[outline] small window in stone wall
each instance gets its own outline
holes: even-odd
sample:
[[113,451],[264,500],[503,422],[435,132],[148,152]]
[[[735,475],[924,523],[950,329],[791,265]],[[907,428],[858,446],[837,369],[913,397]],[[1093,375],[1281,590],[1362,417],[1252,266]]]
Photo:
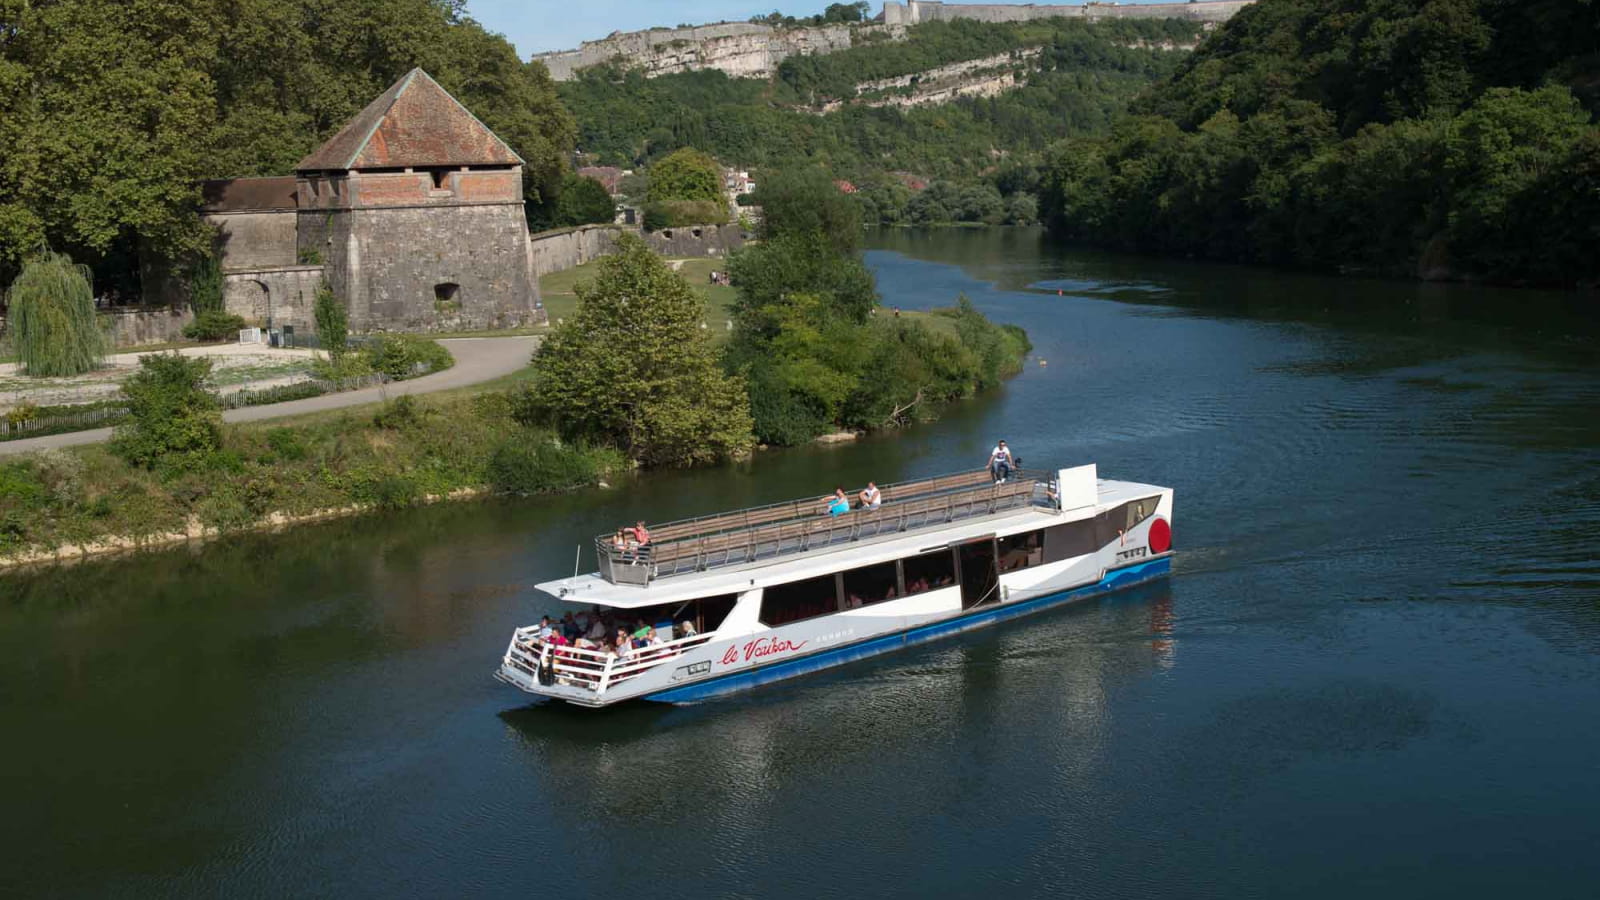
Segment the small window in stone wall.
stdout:
[[434,286],[436,312],[441,315],[452,315],[460,311],[460,302],[459,298],[460,286],[455,283],[439,283]]
[[441,169],[435,169],[430,171],[432,182],[433,190],[447,190],[446,180],[450,171]]

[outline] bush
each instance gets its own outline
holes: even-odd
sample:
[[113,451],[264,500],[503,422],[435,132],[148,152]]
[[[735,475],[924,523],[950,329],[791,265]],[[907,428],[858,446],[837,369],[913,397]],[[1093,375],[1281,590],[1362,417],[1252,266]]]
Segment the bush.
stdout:
[[346,353],[348,339],[348,317],[345,307],[335,296],[328,282],[324,279],[319,285],[315,295],[314,312],[318,338],[322,346],[336,362]]
[[669,228],[708,224],[722,224],[728,222],[728,210],[723,203],[711,201],[664,201],[649,203],[644,210],[644,228],[651,231]]
[[197,314],[195,320],[184,327],[183,334],[186,338],[199,341],[217,341],[237,338],[239,331],[245,327],[244,318],[218,310],[206,310]]
[[280,427],[267,431],[266,440],[268,446],[277,459],[290,462],[303,460],[309,455],[309,451],[300,432],[292,428]]
[[140,370],[123,383],[122,392],[127,399],[130,421],[118,428],[111,444],[113,452],[134,465],[149,468],[163,462],[182,468],[198,462],[217,448],[220,442],[220,416],[218,399],[204,387],[212,367],[211,359],[189,358],[173,353],[140,356]]
[[[401,380],[420,374],[441,371],[450,367],[454,361],[449,351],[436,341],[408,335],[379,335],[361,352],[365,362],[373,371],[384,374],[395,380]],[[418,371],[419,365],[424,371]]]
[[402,395],[385,402],[373,416],[372,422],[376,427],[387,430],[402,430],[417,426],[422,420],[423,414],[413,398],[408,395]]
[[594,455],[562,447],[548,435],[531,436],[525,434],[509,437],[494,450],[487,468],[487,477],[491,488],[497,492],[524,496],[565,490],[597,483],[601,473]]
[[76,264],[66,255],[46,250],[26,263],[6,294],[9,311],[9,328],[22,369],[28,376],[53,377],[77,375],[100,368],[109,343],[96,318],[88,268]]
[[723,180],[720,166],[709,155],[686,146],[653,163],[649,170],[648,198],[652,204],[673,201],[698,201],[719,203],[723,195]]

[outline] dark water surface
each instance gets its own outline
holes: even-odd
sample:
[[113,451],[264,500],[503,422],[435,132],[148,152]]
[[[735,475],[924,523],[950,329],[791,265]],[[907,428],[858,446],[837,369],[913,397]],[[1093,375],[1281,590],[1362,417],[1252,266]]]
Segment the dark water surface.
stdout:
[[[0,894],[22,896],[860,896],[1595,896],[1600,889],[1600,397],[1594,326],[1575,297],[1345,280],[1077,253],[1014,232],[887,233],[871,256],[887,303],[913,309],[946,304],[962,290],[993,317],[1027,326],[1038,349],[1022,377],[932,426],[847,447],[767,454],[741,468],[655,475],[606,493],[434,508],[41,573],[0,575]],[[577,539],[638,515],[654,520],[825,491],[836,482],[889,481],[980,465],[993,438],[1005,436],[1029,463],[1098,461],[1102,474],[1175,485],[1177,572],[1168,583],[705,706],[589,710],[537,705],[489,678],[511,630],[542,609],[530,585],[570,570]]]

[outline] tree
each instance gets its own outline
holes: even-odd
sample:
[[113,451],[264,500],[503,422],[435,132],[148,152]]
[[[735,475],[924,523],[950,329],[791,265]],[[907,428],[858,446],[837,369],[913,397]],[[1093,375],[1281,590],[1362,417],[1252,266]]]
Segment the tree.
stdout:
[[861,235],[861,205],[836,188],[831,177],[820,169],[808,168],[769,175],[760,182],[756,192],[756,204],[762,208],[761,238],[769,240],[785,234],[819,234],[839,253],[853,253],[859,246]]
[[653,203],[677,201],[698,201],[721,202],[723,198],[723,180],[720,167],[709,155],[691,148],[682,148],[652,164],[649,171],[648,200]]
[[556,211],[555,224],[561,227],[578,226],[592,224],[609,224],[615,219],[616,204],[603,184],[596,179],[568,174],[564,177]]
[[328,282],[324,279],[317,288],[314,303],[314,316],[319,340],[336,365],[345,354],[348,343],[348,316],[344,304],[337,298]]
[[190,304],[197,316],[204,313],[222,311],[224,307],[223,279],[220,265],[214,253],[201,254],[192,267],[189,280]]
[[579,304],[575,314],[554,328],[532,359],[536,379],[525,398],[534,415],[552,423],[567,440],[588,440],[615,446],[646,466],[675,465],[713,461],[741,454],[752,444],[749,403],[742,380],[723,373],[704,323],[705,307],[696,292],[639,239],[623,235],[614,254],[603,259],[594,280],[577,285]]
[[28,261],[6,295],[10,313],[12,335],[23,370],[28,376],[55,377],[76,375],[96,369],[102,364],[108,343],[98,324],[87,268],[76,264],[65,254],[45,250]]
[[220,445],[220,402],[205,387],[213,365],[210,359],[169,353],[140,356],[140,369],[123,383],[122,392],[128,402],[129,422],[117,428],[111,444],[113,451],[134,465],[151,468],[160,464],[182,469],[193,467]]

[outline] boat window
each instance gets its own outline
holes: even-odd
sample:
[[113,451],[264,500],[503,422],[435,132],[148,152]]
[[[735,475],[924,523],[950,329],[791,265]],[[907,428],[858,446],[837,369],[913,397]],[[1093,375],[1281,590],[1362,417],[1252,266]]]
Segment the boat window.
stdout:
[[1097,539],[1095,522],[1091,518],[1049,527],[1044,532],[1044,562],[1055,562],[1095,552],[1102,545]]
[[767,626],[776,626],[837,612],[839,608],[836,577],[830,574],[825,576],[765,588],[761,605],[760,621]]
[[955,569],[953,552],[949,548],[936,551],[902,560],[906,596],[953,585],[955,582]]
[[1012,571],[1040,564],[1043,560],[1043,530],[1037,530],[1029,532],[997,538],[1000,572]]
[[731,594],[721,596],[698,599],[694,601],[693,611],[696,630],[703,634],[718,629],[737,603],[738,596]]
[[1154,514],[1160,500],[1159,495],[1134,501],[1130,501],[1099,515],[1095,518],[1096,536],[1101,547],[1117,540],[1120,536]]
[[846,608],[855,608],[894,599],[899,596],[898,567],[895,561],[843,572],[843,594]]

